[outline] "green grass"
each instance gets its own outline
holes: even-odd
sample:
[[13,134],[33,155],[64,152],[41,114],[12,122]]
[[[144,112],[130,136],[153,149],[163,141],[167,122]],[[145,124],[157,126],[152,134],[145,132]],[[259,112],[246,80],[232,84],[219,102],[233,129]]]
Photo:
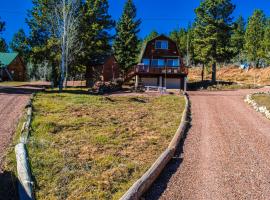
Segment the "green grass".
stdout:
[[[37,199],[119,199],[130,186],[143,174],[166,148],[179,126],[184,105],[184,98],[179,96],[143,97],[106,97],[75,94],[40,93],[35,97],[34,106],[34,117],[32,125],[33,129],[31,140],[28,146],[31,160],[32,169],[36,182],[36,191]],[[14,171],[15,161],[9,158],[6,168]]]
[[256,102],[257,103],[261,106],[266,106],[269,111],[270,109],[270,95],[268,94],[256,94],[258,95],[253,95],[252,97]]

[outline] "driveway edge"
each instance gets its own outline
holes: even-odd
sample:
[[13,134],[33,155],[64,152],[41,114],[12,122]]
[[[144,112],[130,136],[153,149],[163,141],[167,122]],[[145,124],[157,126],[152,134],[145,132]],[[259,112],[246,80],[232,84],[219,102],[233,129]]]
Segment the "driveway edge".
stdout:
[[264,106],[259,106],[256,102],[252,97],[253,95],[260,94],[266,94],[270,95],[270,92],[255,92],[257,93],[253,93],[249,94],[246,96],[244,101],[253,107],[254,110],[261,113],[268,119],[270,119],[270,111]]
[[139,200],[139,199],[150,187],[159,176],[165,167],[172,158],[174,155],[178,145],[180,142],[183,136],[185,131],[188,124],[188,117],[190,110],[190,102],[189,97],[187,93],[184,93],[185,101],[185,108],[183,112],[181,121],[180,125],[175,134],[171,142],[167,148],[159,157],[145,174],[134,183],[129,189],[120,199],[121,200]]
[[33,113],[33,109],[32,102],[35,94],[32,94],[29,101],[25,107],[27,115],[27,118],[22,127],[20,134],[20,141],[15,147],[16,160],[17,164],[18,183],[18,187],[19,199],[22,200],[33,200],[35,199],[34,194],[34,184],[32,178],[31,172],[31,168],[29,162],[28,152],[27,149],[27,145],[31,129],[31,125]]

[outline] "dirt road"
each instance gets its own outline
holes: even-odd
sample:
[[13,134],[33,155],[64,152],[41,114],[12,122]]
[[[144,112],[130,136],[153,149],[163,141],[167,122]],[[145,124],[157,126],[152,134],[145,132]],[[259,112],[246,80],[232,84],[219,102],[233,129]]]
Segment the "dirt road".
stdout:
[[[0,166],[1,168],[1,163],[6,149],[7,147],[10,143],[14,132],[18,121],[27,102],[32,91],[31,89],[22,88],[0,87]],[[1,169],[0,167],[0,171],[1,173]]]
[[248,105],[243,102],[245,94],[252,92],[249,90],[241,90],[239,91],[213,92],[191,92],[190,96],[192,104],[192,125],[181,148],[182,153],[171,162],[158,180],[146,195],[146,199],[161,199],[171,200],[175,199],[194,200],[248,199],[270,199],[270,121],[255,111]]

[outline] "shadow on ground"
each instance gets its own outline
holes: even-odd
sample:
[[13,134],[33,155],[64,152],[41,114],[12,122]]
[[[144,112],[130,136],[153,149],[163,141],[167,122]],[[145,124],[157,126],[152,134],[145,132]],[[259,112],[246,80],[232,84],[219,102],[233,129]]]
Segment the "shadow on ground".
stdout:
[[13,172],[9,172],[5,171],[4,172],[0,172],[0,200],[18,200],[18,192],[17,184],[18,182],[16,177]]
[[193,82],[189,82],[187,86],[189,91],[195,91],[203,89],[206,89],[210,87],[215,86],[218,84],[222,85],[227,86],[235,85],[237,83],[224,81],[219,81],[215,83],[210,80],[203,80],[205,81]]
[[191,124],[192,118],[191,119],[191,114],[189,111],[188,122],[189,120],[188,126],[187,126],[182,139],[181,140],[178,146],[175,154],[172,160],[170,161],[162,172],[158,179],[157,179],[151,187],[146,193],[143,197],[144,198],[147,200],[155,200],[159,199],[162,194],[163,194],[167,187],[167,185],[169,181],[173,175],[177,170],[180,166],[183,160],[183,159],[181,156],[183,152],[184,143],[189,131],[192,126]]

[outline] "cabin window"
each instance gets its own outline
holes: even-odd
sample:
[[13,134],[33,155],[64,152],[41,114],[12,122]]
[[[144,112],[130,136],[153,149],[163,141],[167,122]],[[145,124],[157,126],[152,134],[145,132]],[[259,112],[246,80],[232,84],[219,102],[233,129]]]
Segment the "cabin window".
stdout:
[[150,64],[150,59],[143,59],[143,64],[149,66]]
[[163,67],[165,66],[165,60],[163,59],[152,59],[152,66]]
[[167,66],[170,67],[179,67],[179,63],[180,65],[179,60],[180,59],[168,59],[167,62]]
[[168,49],[168,41],[164,40],[165,41],[159,40],[157,40],[155,44],[156,49]]

